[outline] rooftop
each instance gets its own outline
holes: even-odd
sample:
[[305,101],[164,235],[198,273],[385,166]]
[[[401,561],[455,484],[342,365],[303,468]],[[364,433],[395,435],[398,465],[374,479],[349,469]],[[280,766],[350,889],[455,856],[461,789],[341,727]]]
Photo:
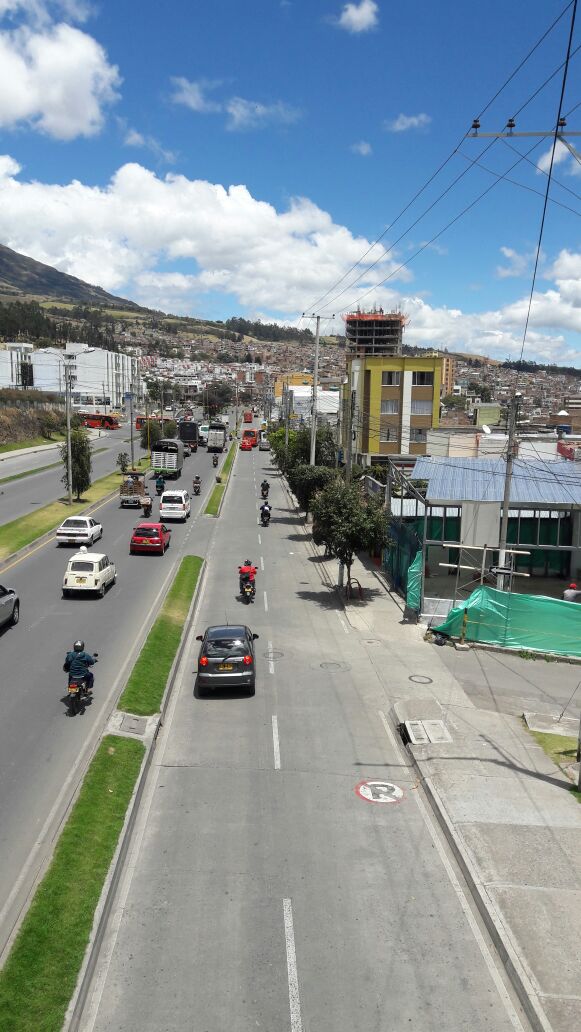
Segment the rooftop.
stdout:
[[[503,500],[506,460],[500,457],[481,458],[427,457],[417,459],[411,478],[427,481],[426,497],[431,502],[441,503],[448,502],[477,501],[500,502]],[[515,459],[513,465],[510,500],[511,505],[544,506],[581,506],[581,467],[564,459],[556,461],[528,461]]]

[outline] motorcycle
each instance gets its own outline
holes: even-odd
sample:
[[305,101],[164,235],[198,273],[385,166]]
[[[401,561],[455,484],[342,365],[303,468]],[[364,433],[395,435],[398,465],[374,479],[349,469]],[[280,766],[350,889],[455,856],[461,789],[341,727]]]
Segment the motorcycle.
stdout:
[[196,495],[200,495],[201,486],[201,482],[194,482],[193,485],[193,494]]
[[268,526],[271,516],[270,510],[261,510],[261,523],[263,527]]
[[[87,701],[92,697],[92,690],[87,687],[86,676],[79,678],[70,678],[67,687],[67,699],[69,715],[74,716],[84,711]],[[92,653],[97,663],[98,653]]]
[[255,593],[255,588],[254,583],[248,579],[243,582],[242,588],[242,598],[246,605],[253,601]]
[[212,464],[213,462],[213,467],[217,467],[218,465],[218,457],[215,453],[213,456]]
[[268,498],[269,491],[269,487],[262,487],[261,490],[261,498],[265,500]]
[[158,496],[162,495],[165,489],[165,481],[158,481],[160,480],[156,481],[156,492]]

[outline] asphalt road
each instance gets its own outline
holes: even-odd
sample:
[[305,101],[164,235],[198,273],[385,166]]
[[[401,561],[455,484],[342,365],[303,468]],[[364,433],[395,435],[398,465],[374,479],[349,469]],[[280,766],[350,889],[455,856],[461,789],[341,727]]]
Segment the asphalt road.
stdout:
[[[232,691],[205,699],[194,694],[195,639],[161,733],[114,912],[105,939],[82,1024],[83,1032],[186,1032],[285,1032],[399,1032],[408,1028],[418,1032],[506,1032],[521,1028],[475,923],[422,799],[406,756],[383,719],[390,706],[387,678],[406,663],[398,648],[379,665],[367,643],[348,624],[334,597],[322,584],[277,479],[270,496],[275,508],[269,529],[257,526],[258,488],[269,456],[255,452],[239,454],[221,519],[214,524],[208,555],[208,571],[193,633],[214,622],[246,622],[259,636],[257,696],[250,698]],[[246,607],[237,597],[237,564],[248,556],[260,566],[255,604]],[[373,803],[355,791],[366,779],[386,780],[402,792],[399,802]]]
[[[105,531],[95,550],[107,552],[117,565],[118,580],[103,599],[86,598],[61,599],[62,576],[73,549],[59,548],[51,541],[2,572],[2,582],[18,590],[21,601],[20,624],[0,632],[1,691],[0,696],[0,950],[22,901],[22,895],[37,864],[36,843],[41,857],[55,820],[78,779],[78,766],[85,750],[92,747],[118,697],[125,665],[144,637],[161,591],[184,553],[203,554],[214,520],[196,514],[204,505],[215,476],[210,457],[202,450],[186,461],[182,478],[176,484],[190,488],[194,472],[203,478],[202,496],[192,499],[192,518],[185,524],[173,523],[171,545],[165,556],[128,556],[129,532],[142,515],[140,511],[119,508],[116,500],[97,507]],[[96,671],[94,702],[83,715],[68,719],[63,701],[66,676],[62,670],[65,652],[77,637],[83,638],[89,650],[101,653]]]
[[[12,521],[62,496],[64,489],[61,479],[64,468],[60,465],[52,469],[37,473],[16,481],[0,484],[0,524]],[[129,426],[125,425],[118,430],[102,433],[102,437],[92,438],[92,479],[95,480],[117,469],[116,460],[120,451],[130,452],[130,445],[126,443],[129,436]],[[0,464],[0,479],[22,472],[58,462],[60,457],[59,446],[32,456],[28,455],[6,458]],[[139,434],[134,437],[136,459],[142,454],[139,445]]]

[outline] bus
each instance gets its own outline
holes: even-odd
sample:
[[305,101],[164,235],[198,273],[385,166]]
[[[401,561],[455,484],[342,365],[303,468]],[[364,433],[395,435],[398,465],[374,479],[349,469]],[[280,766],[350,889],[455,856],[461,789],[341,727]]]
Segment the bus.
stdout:
[[243,419],[245,423],[251,423],[253,420],[253,415],[252,410],[245,410],[243,414]]
[[83,414],[79,414],[82,421],[82,425],[88,428],[106,429],[108,430],[119,429],[120,425],[117,417],[113,415],[97,414]]
[[163,438],[154,445],[151,454],[151,468],[153,473],[177,479],[181,476],[184,460],[184,446],[182,441],[174,439],[167,439]]
[[137,415],[135,421],[135,427],[136,431],[142,431],[146,424],[146,422],[160,424],[162,419],[158,416],[153,416]]
[[259,440],[259,431],[256,429],[245,429],[242,433],[242,440],[246,439],[250,440],[252,447],[257,447]]

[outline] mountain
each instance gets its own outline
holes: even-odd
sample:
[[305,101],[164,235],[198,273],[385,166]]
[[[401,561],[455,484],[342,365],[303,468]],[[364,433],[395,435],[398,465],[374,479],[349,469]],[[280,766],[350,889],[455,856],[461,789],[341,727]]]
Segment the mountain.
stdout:
[[140,311],[140,306],[128,300],[110,294],[101,288],[87,283],[19,253],[0,243],[0,300],[15,300],[19,298],[34,299],[55,299],[77,303]]

